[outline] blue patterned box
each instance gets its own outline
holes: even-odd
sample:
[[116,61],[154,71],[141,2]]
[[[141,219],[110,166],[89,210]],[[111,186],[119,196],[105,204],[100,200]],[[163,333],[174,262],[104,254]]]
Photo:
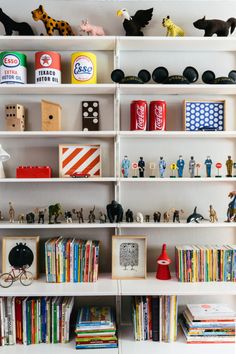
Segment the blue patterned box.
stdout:
[[190,100],[192,101],[184,100],[184,125],[186,131],[205,131],[203,130],[210,131],[221,131],[225,130],[225,123],[224,119],[225,115],[225,101],[218,101],[214,100],[210,101],[200,101]]

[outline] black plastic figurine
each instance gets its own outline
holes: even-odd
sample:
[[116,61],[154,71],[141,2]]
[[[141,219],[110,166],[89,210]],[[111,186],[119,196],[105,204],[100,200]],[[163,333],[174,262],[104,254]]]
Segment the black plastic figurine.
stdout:
[[228,36],[229,32],[229,28],[230,29],[230,33],[231,35],[234,31],[236,26],[236,18],[230,18],[226,21],[224,21],[217,19],[206,20],[205,15],[203,18],[196,21],[193,24],[195,28],[206,31],[205,32],[204,37],[210,37],[214,35],[215,34],[220,37],[224,37]]
[[88,218],[88,223],[95,223],[95,219],[96,219],[94,211],[95,211],[95,205],[94,208],[91,210],[90,210]]
[[140,159],[138,163],[139,171],[139,177],[143,178],[144,177],[145,167],[145,160],[144,162],[143,157],[140,157]]
[[[122,204],[120,204],[114,200],[109,204],[108,204],[106,208],[107,210],[107,215],[110,222],[110,223],[117,222],[122,222],[123,218],[123,209],[121,205]],[[115,218],[116,216],[116,220],[115,222]]]
[[151,75],[150,75],[149,71],[148,71],[144,69],[139,71],[138,76],[125,76],[125,74],[122,70],[118,69],[116,69],[112,71],[111,76],[112,81],[117,83],[124,84],[143,84],[147,82],[151,79]]
[[195,207],[193,213],[191,214],[190,215],[187,219],[187,223],[196,222],[194,223],[199,223],[199,221],[206,220],[201,214],[197,213],[197,207]]
[[31,27],[28,23],[24,22],[17,22],[12,19],[2,11],[1,7],[0,9],[0,21],[3,25],[7,36],[8,34],[10,37],[13,33],[13,31],[17,31],[20,36],[25,36],[34,35],[33,31]]
[[66,223],[72,223],[73,222],[72,217],[72,212],[70,211],[65,211],[64,215]]
[[236,71],[234,70],[230,71],[228,75],[228,77],[224,77],[224,76],[216,78],[215,73],[212,71],[208,70],[204,72],[202,76],[202,81],[207,84],[236,84]]
[[80,223],[84,223],[83,212],[83,208],[79,209],[81,210],[72,209],[72,212],[74,215],[75,213],[79,222]]
[[[61,214],[62,216],[62,208],[60,204],[61,203],[57,203],[53,205],[51,205],[48,207],[49,217],[49,224],[59,224],[60,222],[59,223],[58,218]],[[54,220],[52,222],[52,219],[54,216]]]
[[183,75],[173,75],[169,76],[169,74],[168,70],[164,67],[159,67],[154,70],[152,74],[152,78],[154,82],[158,83],[167,84],[188,84],[193,83],[197,81],[199,76],[197,70],[191,66],[187,66],[183,72]]
[[182,214],[185,212],[181,209],[182,210],[175,210],[177,209],[173,210],[173,223],[177,222],[180,223],[180,213]]
[[124,19],[123,24],[124,29],[126,33],[126,36],[142,36],[144,35],[141,29],[148,25],[150,20],[152,19],[153,13],[153,8],[149,8],[151,9],[143,10],[138,10],[135,14],[134,16],[130,16],[127,10],[128,9],[122,9],[117,11],[117,16],[121,16]]
[[158,224],[161,220],[161,214],[158,210],[156,213],[155,211],[153,215],[154,221],[154,222],[158,222]]
[[26,215],[26,220],[27,224],[31,224],[35,223],[35,214],[32,212],[28,213]]
[[128,222],[133,222],[134,221],[133,212],[129,209],[128,209],[125,214],[126,220],[126,222],[130,223]]

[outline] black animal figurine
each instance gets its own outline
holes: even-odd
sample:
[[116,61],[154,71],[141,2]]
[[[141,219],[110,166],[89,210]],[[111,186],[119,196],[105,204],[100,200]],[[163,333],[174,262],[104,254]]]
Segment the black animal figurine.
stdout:
[[33,212],[29,212],[31,213],[26,214],[26,218],[27,224],[31,224],[35,223],[35,214]]
[[144,35],[141,29],[148,25],[150,20],[152,19],[153,13],[153,8],[149,8],[151,9],[143,10],[138,10],[135,14],[134,16],[130,16],[127,10],[128,9],[122,9],[117,11],[117,16],[121,16],[124,19],[123,24],[124,29],[126,33],[126,36],[142,36]]
[[128,222],[133,222],[134,220],[133,216],[133,212],[129,209],[128,209],[125,214],[126,220],[126,222],[130,223]]
[[125,76],[124,72],[122,70],[118,69],[112,71],[111,76],[112,81],[122,84],[143,84],[147,82],[151,79],[151,77],[150,73],[146,70],[144,69],[139,71],[138,76]]
[[224,21],[216,19],[206,20],[205,15],[203,18],[198,20],[193,23],[194,27],[201,30],[204,30],[205,32],[204,36],[206,37],[210,37],[214,35],[215,34],[220,37],[224,37],[228,36],[229,32],[229,28],[230,29],[230,33],[231,35],[234,31],[236,26],[236,18],[230,18],[226,21]]
[[167,84],[188,84],[196,82],[198,79],[198,73],[196,69],[190,66],[187,66],[183,72],[183,75],[175,75],[169,76],[169,74],[168,70],[164,67],[159,67],[154,70],[152,74],[152,78],[154,82],[158,83]]
[[216,74],[212,71],[208,70],[209,71],[205,71],[202,76],[202,81],[207,84],[236,84],[236,71],[234,70],[230,71],[228,75],[228,77],[220,77],[216,78],[215,75]]
[[206,220],[201,214],[197,213],[197,207],[195,207],[194,210],[195,211],[191,214],[190,215],[187,219],[187,223],[196,222],[194,223],[199,223],[199,221]]
[[34,35],[33,31],[31,27],[28,23],[24,22],[17,22],[12,19],[2,11],[1,7],[0,10],[0,21],[3,25],[5,29],[6,35],[10,35],[10,37],[13,33],[13,31],[17,31],[20,36],[27,36]]
[[111,223],[113,223],[115,220],[115,216],[116,218],[116,222],[122,222],[123,218],[123,209],[121,205],[122,204],[120,204],[114,200],[109,204],[108,204],[106,208],[107,210],[107,215],[110,222]]
[[158,210],[157,212],[154,212],[153,216],[154,222],[158,222],[158,224],[161,220],[161,214]]

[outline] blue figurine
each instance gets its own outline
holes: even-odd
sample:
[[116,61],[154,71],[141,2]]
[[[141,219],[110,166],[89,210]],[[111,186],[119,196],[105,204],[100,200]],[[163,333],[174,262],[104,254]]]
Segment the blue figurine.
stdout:
[[129,161],[127,155],[125,155],[123,160],[122,161],[122,166],[121,164],[123,177],[128,178],[130,165],[130,159]]
[[182,155],[180,155],[178,160],[177,160],[178,176],[179,177],[183,177],[183,172],[185,163],[183,159]]
[[163,178],[164,176],[164,175],[166,168],[166,163],[163,159],[163,157],[160,157],[159,166],[160,177]]
[[211,177],[211,171],[212,163],[213,163],[210,157],[211,156],[207,156],[207,159],[205,160],[206,170],[206,175],[207,177]]

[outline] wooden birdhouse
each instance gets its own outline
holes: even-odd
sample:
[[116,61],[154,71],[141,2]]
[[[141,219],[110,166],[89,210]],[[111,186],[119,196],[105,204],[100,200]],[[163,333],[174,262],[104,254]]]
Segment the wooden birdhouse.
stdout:
[[15,104],[10,104],[5,106],[5,115],[7,126],[7,130],[10,131],[24,131],[25,129],[25,108],[23,105]]
[[42,130],[45,131],[60,131],[61,129],[61,112],[62,108],[59,104],[43,100],[41,102],[41,106],[42,126]]

